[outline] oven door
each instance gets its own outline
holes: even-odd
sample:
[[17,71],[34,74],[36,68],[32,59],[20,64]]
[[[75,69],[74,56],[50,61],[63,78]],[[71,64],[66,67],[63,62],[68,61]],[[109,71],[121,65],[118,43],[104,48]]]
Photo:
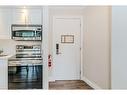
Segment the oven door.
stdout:
[[27,62],[27,60],[25,61],[9,61],[8,68],[8,89],[41,89],[43,88],[42,84],[43,82],[42,78],[43,74],[42,73],[43,69],[43,65],[40,63],[42,63],[40,59],[40,62],[38,59],[38,63],[36,60],[30,61],[29,59]]

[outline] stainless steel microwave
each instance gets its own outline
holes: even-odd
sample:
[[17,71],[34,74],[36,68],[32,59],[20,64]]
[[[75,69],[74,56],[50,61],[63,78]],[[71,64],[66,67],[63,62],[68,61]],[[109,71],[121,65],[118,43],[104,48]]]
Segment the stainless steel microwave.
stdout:
[[14,24],[16,25],[13,24],[11,28],[12,28],[12,38],[13,40],[22,41],[41,41],[42,39],[42,25],[20,25]]

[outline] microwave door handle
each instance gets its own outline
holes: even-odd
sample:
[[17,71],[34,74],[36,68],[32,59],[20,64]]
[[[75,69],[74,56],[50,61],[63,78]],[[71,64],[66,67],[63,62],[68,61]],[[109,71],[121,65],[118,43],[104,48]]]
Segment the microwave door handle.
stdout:
[[36,34],[37,34],[35,29],[35,36],[36,38]]
[[35,35],[34,36],[36,41],[36,37],[37,33],[35,29]]

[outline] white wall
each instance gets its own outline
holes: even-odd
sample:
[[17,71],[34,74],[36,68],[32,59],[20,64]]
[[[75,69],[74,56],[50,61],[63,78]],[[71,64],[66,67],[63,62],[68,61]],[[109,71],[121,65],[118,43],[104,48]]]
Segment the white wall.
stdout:
[[112,9],[112,67],[111,65],[112,73],[112,79],[111,81],[112,85],[112,89],[127,89],[127,73],[126,75],[127,71],[127,6],[113,6]]
[[110,88],[110,12],[109,7],[103,6],[101,7],[97,6],[93,7],[95,6],[91,7],[87,7],[85,12],[84,15],[84,61],[84,77],[83,79],[89,84],[93,87],[97,89],[106,89]]

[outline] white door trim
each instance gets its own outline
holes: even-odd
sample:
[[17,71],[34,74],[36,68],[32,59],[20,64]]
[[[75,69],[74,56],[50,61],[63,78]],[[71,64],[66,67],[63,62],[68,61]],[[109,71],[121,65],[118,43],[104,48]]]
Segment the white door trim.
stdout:
[[47,43],[49,42],[49,19],[48,6],[44,6],[43,9],[43,17],[42,15],[43,19],[43,22],[42,20],[43,24],[43,33],[42,37],[43,39],[42,44],[42,48],[43,56],[42,54],[43,58],[43,64],[42,62],[43,66],[43,73],[42,71],[43,75],[43,81],[42,79],[43,83],[43,89],[48,89],[49,85],[48,80],[48,59],[49,47]]
[[[81,70],[80,79],[84,78],[83,77],[83,16],[53,16],[53,21],[57,18],[61,18],[59,19],[64,18],[62,19],[67,18],[71,19],[69,18],[76,19],[80,19],[80,25],[81,23],[80,28],[80,48],[81,46],[80,55],[81,55],[80,58],[80,72]],[[53,58],[53,62],[54,64],[54,60]],[[53,27],[54,27],[54,26],[53,25]],[[54,34],[53,33],[53,35],[54,35]]]

